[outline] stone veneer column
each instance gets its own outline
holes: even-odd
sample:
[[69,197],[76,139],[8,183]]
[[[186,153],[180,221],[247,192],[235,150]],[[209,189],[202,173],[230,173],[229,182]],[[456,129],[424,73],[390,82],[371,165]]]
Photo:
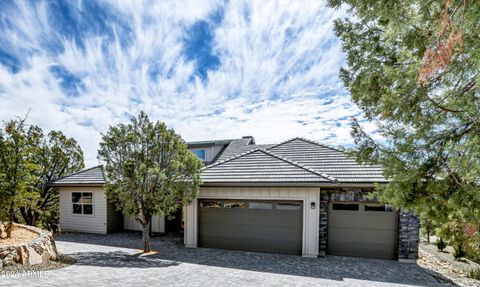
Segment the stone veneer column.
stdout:
[[400,211],[399,214],[398,237],[398,261],[403,262],[415,263],[418,256],[419,232],[420,221],[418,216],[411,212]]
[[327,234],[328,222],[328,204],[329,196],[327,192],[328,191],[322,191],[321,189],[320,194],[320,207],[319,211],[320,215],[319,224],[319,256],[325,256],[326,254],[327,246],[328,232]]

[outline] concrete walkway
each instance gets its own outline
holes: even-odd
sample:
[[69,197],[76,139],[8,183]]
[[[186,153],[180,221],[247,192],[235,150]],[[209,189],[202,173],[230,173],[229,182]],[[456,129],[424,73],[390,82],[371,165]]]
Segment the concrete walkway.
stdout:
[[164,236],[152,238],[152,248],[159,253],[145,256],[138,253],[142,243],[140,233],[130,233],[126,232],[112,235],[97,235],[74,233],[57,236],[57,247],[60,252],[77,258],[77,263],[64,269],[48,271],[38,277],[32,276],[16,277],[0,277],[0,286],[147,286],[227,286],[231,287],[240,286],[444,286],[417,265],[381,260],[329,256],[322,258],[305,258],[294,256],[200,248],[196,249],[185,249],[179,237]]

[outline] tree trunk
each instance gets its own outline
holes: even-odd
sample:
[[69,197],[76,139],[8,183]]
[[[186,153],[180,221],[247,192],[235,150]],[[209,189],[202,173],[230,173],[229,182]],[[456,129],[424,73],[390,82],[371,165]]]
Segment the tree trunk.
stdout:
[[9,220],[5,228],[6,230],[7,238],[10,238],[13,229],[14,215],[15,212],[14,207],[14,203],[12,200],[9,210]]
[[145,218],[144,216],[144,221],[142,225],[143,229],[143,243],[144,245],[143,249],[144,253],[152,252],[151,251],[150,247],[149,238],[150,226],[151,222],[150,218]]
[[427,243],[430,243],[430,238],[431,228],[429,220],[427,218],[426,223],[426,227],[427,239]]

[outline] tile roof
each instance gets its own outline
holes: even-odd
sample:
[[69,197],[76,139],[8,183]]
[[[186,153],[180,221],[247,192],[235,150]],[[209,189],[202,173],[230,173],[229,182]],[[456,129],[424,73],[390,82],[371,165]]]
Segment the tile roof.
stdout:
[[102,166],[97,166],[87,169],[83,170],[73,174],[60,178],[49,183],[49,185],[56,186],[81,185],[102,185],[105,183],[105,179],[103,170]]
[[[387,182],[382,173],[382,168],[376,165],[360,164],[343,151],[304,138],[296,138],[274,145],[259,145],[251,144],[251,139],[247,138],[231,140],[218,157],[214,163],[205,167],[202,173],[202,179],[204,183],[300,183],[363,183]],[[100,185],[105,183],[104,173],[101,166],[96,166],[59,179],[50,183],[54,186],[71,185]]]
[[333,182],[335,179],[284,158],[264,149],[255,149],[225,160],[220,161],[204,168],[202,175],[202,181],[210,183],[254,183],[267,182],[274,183],[283,182],[293,183],[306,182],[310,183],[321,182]]
[[279,144],[268,147],[267,150],[283,157],[299,163],[312,169],[329,175],[335,178],[340,182],[350,183],[369,182],[387,182],[382,173],[382,169],[380,166],[357,163],[355,159],[349,156],[343,151],[309,140],[301,138],[295,138]]
[[240,139],[235,139],[230,142],[230,143],[221,154],[218,158],[217,161],[221,161],[232,157],[252,150],[269,146],[270,145],[258,145],[250,144],[250,138],[242,138]]

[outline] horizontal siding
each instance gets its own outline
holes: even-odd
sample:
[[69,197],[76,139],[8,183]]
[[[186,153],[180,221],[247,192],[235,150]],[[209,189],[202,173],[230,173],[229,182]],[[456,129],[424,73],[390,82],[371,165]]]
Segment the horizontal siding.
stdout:
[[[107,230],[106,220],[107,214],[107,203],[104,190],[100,187],[61,187],[59,190],[60,200],[59,204],[60,210],[60,226],[62,231],[71,231],[106,234]],[[93,215],[80,215],[72,213],[72,192],[93,192],[93,208],[94,210]]]

